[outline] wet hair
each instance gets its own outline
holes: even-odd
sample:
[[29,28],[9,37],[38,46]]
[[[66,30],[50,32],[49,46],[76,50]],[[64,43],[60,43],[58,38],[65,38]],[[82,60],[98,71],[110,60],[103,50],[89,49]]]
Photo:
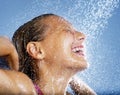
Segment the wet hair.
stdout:
[[50,16],[58,16],[54,14],[45,14],[41,15],[37,17],[36,17],[30,21],[28,21],[28,22],[24,24],[16,30],[14,34],[12,39],[13,43],[15,46],[19,56],[19,60],[20,66],[19,71],[20,71],[28,75],[28,77],[30,77],[34,83],[37,80],[39,80],[39,72],[38,68],[39,69],[37,64],[35,63],[35,59],[34,59],[27,53],[26,48],[27,44],[32,41],[40,41],[44,40],[46,32],[48,31],[46,30],[50,27],[45,23],[43,22],[43,18],[44,19]]

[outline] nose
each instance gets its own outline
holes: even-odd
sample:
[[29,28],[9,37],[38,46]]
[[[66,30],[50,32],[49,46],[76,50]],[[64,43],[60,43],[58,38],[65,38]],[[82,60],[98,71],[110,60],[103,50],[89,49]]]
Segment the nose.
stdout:
[[74,35],[75,36],[75,40],[78,42],[82,42],[81,43],[85,40],[85,35],[83,33],[76,31]]

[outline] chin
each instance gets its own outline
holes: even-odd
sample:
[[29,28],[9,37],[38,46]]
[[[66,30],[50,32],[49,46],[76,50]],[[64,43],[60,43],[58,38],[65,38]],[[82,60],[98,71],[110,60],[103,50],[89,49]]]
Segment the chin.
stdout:
[[75,72],[76,73],[80,71],[82,71],[88,68],[88,63],[85,61],[84,61],[80,62],[82,61],[72,62],[72,61],[68,63],[70,64],[66,64],[67,68]]
[[[64,56],[64,62],[61,63],[64,63],[65,67],[67,67],[67,68],[72,70],[76,72],[84,70],[88,68],[88,66],[89,66],[85,56],[83,53],[83,50],[81,53],[81,50],[76,52],[75,50],[77,49],[71,51],[67,51],[67,52]],[[73,51],[74,51],[74,52],[73,53]]]
[[81,71],[87,69],[88,66],[87,62],[82,62],[84,63],[76,63],[76,67],[74,64],[74,66],[77,71]]
[[[80,52],[80,53],[78,52],[77,53],[74,53],[72,52],[70,55],[71,55],[70,57],[71,57],[72,60],[71,60],[71,64],[73,64],[73,68],[74,68],[77,70],[81,71],[87,69],[89,65],[87,61],[86,58],[83,53]],[[73,63],[72,63],[73,62]]]

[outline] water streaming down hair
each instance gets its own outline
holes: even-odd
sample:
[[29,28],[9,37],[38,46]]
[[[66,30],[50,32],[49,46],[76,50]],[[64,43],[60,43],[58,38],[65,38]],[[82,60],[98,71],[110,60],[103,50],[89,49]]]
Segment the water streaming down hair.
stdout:
[[18,28],[14,34],[12,39],[15,46],[17,50],[19,57],[20,68],[19,70],[24,73],[28,75],[33,81],[34,83],[37,80],[39,80],[39,70],[38,66],[35,61],[37,61],[29,55],[26,50],[27,50],[27,45],[28,43],[33,41],[38,42],[44,40],[45,36],[46,33],[49,26],[47,26],[47,24],[43,22],[43,18],[44,19],[50,16],[56,16],[58,15],[50,14],[44,14],[42,15],[41,15],[24,24],[19,28]]

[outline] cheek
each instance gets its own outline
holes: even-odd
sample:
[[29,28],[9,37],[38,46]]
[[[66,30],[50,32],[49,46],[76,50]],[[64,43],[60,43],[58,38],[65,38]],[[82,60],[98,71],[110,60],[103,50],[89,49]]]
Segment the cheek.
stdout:
[[47,43],[46,50],[45,49],[47,56],[47,60],[52,61],[53,61],[54,64],[54,60],[56,62],[57,60],[57,63],[61,62],[59,63],[64,63],[65,60],[68,59],[69,55],[70,56],[71,51],[71,47],[73,40],[73,36],[69,34],[70,35],[66,34],[62,34],[64,35],[59,35],[59,38],[58,36],[53,40],[49,40],[49,43]]
[[64,40],[63,43],[63,48],[65,53],[69,54],[71,51],[72,44],[74,40],[73,36],[71,35],[66,35]]

